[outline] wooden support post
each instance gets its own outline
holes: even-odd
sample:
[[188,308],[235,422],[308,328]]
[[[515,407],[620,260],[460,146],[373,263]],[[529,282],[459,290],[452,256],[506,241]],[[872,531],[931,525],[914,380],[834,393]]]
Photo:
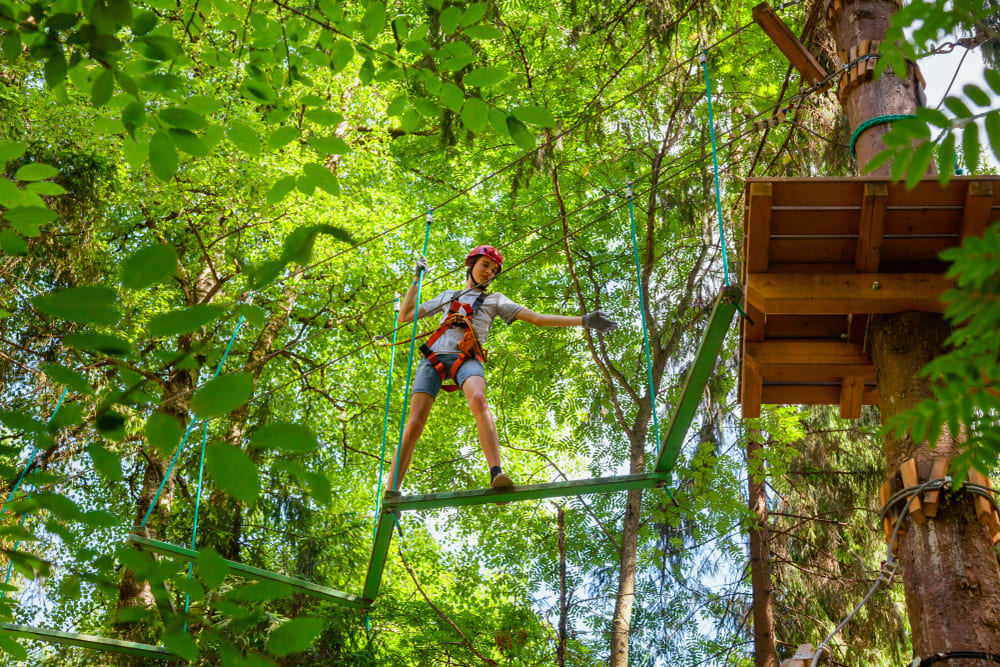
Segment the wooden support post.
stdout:
[[840,416],[845,419],[860,419],[864,386],[864,379],[859,376],[850,376],[843,378],[841,388],[841,393],[839,405],[840,409]]
[[[937,516],[938,508],[942,491],[938,488],[925,492],[923,502],[923,510],[926,517],[932,518]],[[934,460],[928,480],[943,479],[946,475],[950,460],[948,457],[942,457]]]
[[748,209],[747,239],[746,260],[748,273],[762,273],[768,271],[771,218],[773,187],[771,183],[759,183],[755,182],[750,184],[750,191]]
[[25,626],[8,623],[0,623],[0,629],[4,633],[14,637],[96,650],[104,652],[123,654],[158,660],[180,660],[177,656],[165,648],[157,646],[84,634],[70,633],[55,630]]
[[858,233],[858,238],[855,264],[858,273],[876,273],[879,269],[888,195],[888,185],[884,183],[870,183],[865,183],[864,196]]
[[[883,527],[885,538],[887,543],[890,541],[894,524],[894,512],[888,512],[883,518]],[[883,508],[889,500],[892,494],[891,483],[887,481],[880,488],[880,501]]]
[[962,240],[970,236],[982,237],[986,228],[991,222],[994,192],[992,183],[983,181],[969,181],[962,223],[961,234]]
[[[767,3],[763,2],[752,9],[753,20],[758,23],[767,35],[773,41],[810,86],[819,84],[828,75],[813,55],[802,43]],[[819,92],[825,91],[830,85],[823,87]]]
[[[903,462],[900,468],[900,474],[904,487],[912,487],[920,485],[915,459],[911,458]],[[920,494],[915,494],[906,506],[910,516],[917,524],[923,523],[926,519],[923,511],[921,498]]]
[[676,407],[672,415],[653,470],[658,473],[669,473],[679,453],[709,378],[718,360],[718,355],[735,313],[737,304],[743,299],[742,289],[736,286],[729,286],[723,288],[716,300],[702,339],[696,351],[694,361],[688,373]]
[[[370,604],[353,595],[327,587],[233,561],[226,560],[230,573],[237,576],[258,581],[270,581],[286,585],[293,591],[349,607],[366,608]],[[200,555],[198,551],[133,534],[128,537],[129,543],[138,548],[169,557],[178,558],[194,563],[198,562]]]

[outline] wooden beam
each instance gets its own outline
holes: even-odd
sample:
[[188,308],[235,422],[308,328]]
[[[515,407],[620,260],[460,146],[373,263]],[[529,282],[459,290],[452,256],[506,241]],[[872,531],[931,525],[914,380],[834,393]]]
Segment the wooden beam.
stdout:
[[514,486],[507,489],[479,489],[405,496],[384,500],[383,505],[387,511],[394,510],[417,510],[500,503],[548,498],[606,493],[641,488],[650,488],[663,485],[667,478],[665,473],[649,473],[600,478],[571,480],[559,482]]
[[[370,603],[353,595],[323,586],[233,561],[226,560],[230,573],[245,578],[260,581],[264,580],[285,584],[295,591],[312,597],[329,601],[345,606],[365,609]],[[181,558],[186,561],[197,563],[200,555],[198,551],[133,534],[128,536],[128,540],[133,546],[169,557]]]
[[179,660],[178,656],[163,647],[122,640],[34,627],[18,625],[9,623],[0,623],[0,631],[13,637],[109,652],[159,660]]
[[992,182],[984,181],[969,181],[962,219],[961,237],[963,241],[969,236],[982,237],[991,220],[994,191]]
[[762,394],[762,378],[753,364],[747,362],[745,353],[744,355],[741,378],[740,399],[743,418],[759,418],[762,403],[774,403],[774,401],[764,401]]
[[[761,402],[766,405],[838,405],[843,390],[839,384],[822,385],[770,384],[762,386],[761,395]],[[878,394],[877,387],[865,385],[862,391],[862,405],[878,405]]]
[[771,210],[773,191],[773,185],[769,183],[752,182],[749,186],[749,200],[747,218],[746,262],[748,273],[768,272],[770,233]]
[[874,380],[874,367],[870,358],[864,354],[859,346],[850,342],[824,341],[809,340],[805,341],[782,340],[746,343],[746,356],[750,363],[754,364],[765,382],[770,381],[779,382],[804,378],[837,378],[860,376],[866,380]]
[[[827,73],[815,58],[767,3],[763,2],[752,9],[753,18],[799,72],[808,85],[816,85],[826,78]],[[825,91],[832,83],[827,85],[818,92]]]
[[696,351],[694,361],[687,375],[676,407],[673,412],[659,451],[654,470],[658,472],[669,472],[679,453],[712,371],[716,365],[723,342],[729,329],[738,304],[743,298],[742,290],[736,286],[723,287],[716,300],[702,339]]
[[850,376],[843,379],[842,383],[839,403],[840,411],[840,416],[845,419],[857,419],[861,417],[862,398],[864,386],[864,381],[862,377],[856,376]]
[[885,225],[885,218],[888,195],[888,184],[883,182],[865,183],[864,194],[858,232],[857,252],[855,262],[858,273],[870,273],[878,271],[881,254],[881,248]]
[[954,284],[942,274],[903,273],[893,274],[876,273],[840,274],[752,274],[748,276],[747,301],[767,314],[806,314],[895,313],[909,310],[927,312],[944,312],[945,307],[939,298]]

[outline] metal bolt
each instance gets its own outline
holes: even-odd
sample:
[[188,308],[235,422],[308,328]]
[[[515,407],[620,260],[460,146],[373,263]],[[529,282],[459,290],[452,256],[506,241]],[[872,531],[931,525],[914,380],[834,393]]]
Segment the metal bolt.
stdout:
[[876,280],[872,282],[871,288],[873,291],[877,291],[881,289],[881,287],[882,287],[880,282]]

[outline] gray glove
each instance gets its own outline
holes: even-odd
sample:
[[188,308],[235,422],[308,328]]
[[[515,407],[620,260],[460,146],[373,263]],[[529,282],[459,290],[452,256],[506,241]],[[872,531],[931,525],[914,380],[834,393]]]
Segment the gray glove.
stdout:
[[415,278],[419,279],[422,274],[426,274],[428,268],[428,264],[427,260],[425,256],[421,255],[415,262]]
[[605,333],[615,330],[618,326],[617,322],[610,319],[600,311],[595,311],[590,313],[585,314],[582,319],[582,323],[585,327],[597,330],[598,332]]

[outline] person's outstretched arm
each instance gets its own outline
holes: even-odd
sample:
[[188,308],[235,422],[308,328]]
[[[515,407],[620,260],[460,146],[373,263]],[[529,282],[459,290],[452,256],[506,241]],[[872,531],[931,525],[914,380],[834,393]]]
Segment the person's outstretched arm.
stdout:
[[606,316],[600,311],[594,311],[583,316],[567,316],[551,314],[541,314],[522,307],[514,318],[538,326],[560,327],[581,326],[593,329],[603,333],[611,331],[617,328],[617,323]]

